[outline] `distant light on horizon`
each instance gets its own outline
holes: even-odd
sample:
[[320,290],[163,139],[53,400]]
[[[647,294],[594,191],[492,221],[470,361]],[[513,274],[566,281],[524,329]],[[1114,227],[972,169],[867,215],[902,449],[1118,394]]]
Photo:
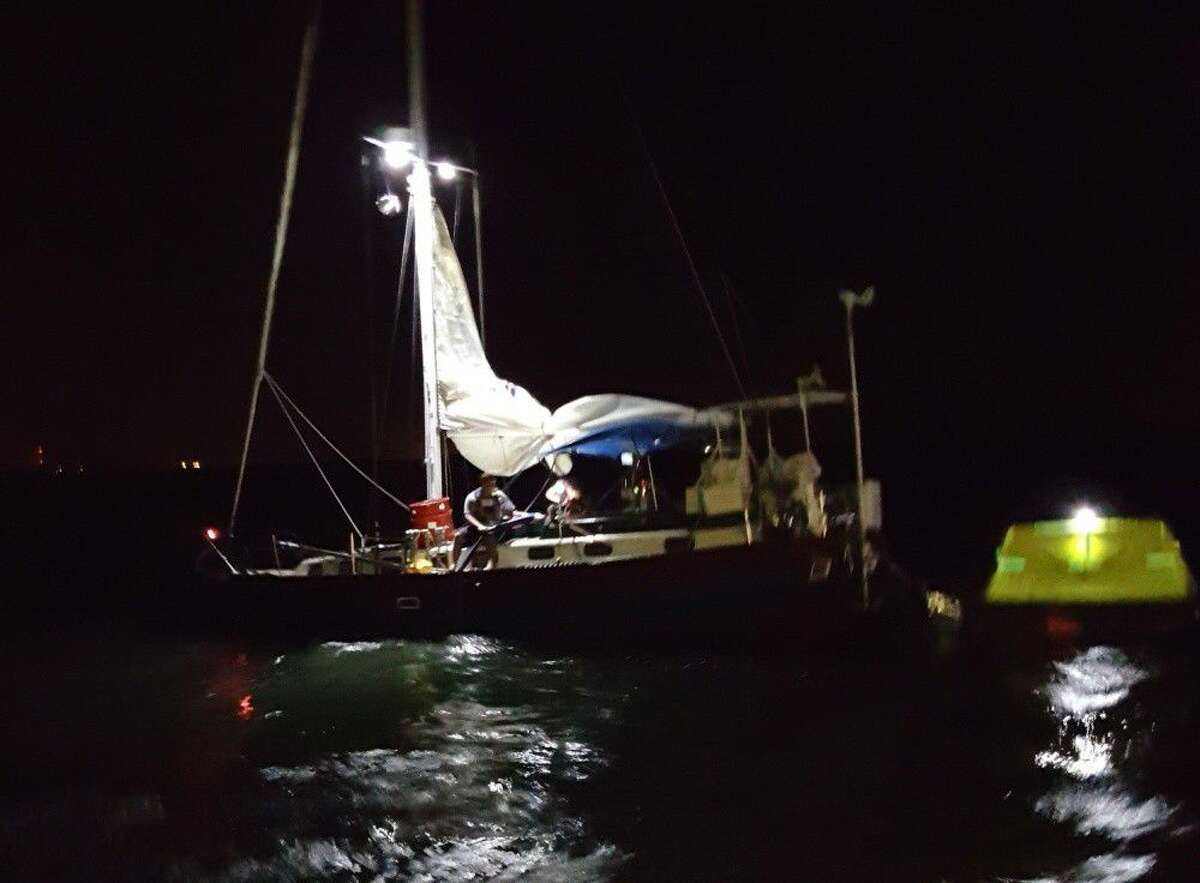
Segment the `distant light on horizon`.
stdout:
[[190,467],[187,461],[180,460],[180,468],[184,470],[186,470]]
[[199,470],[201,467],[200,461],[196,460],[192,460],[191,466],[193,470]]

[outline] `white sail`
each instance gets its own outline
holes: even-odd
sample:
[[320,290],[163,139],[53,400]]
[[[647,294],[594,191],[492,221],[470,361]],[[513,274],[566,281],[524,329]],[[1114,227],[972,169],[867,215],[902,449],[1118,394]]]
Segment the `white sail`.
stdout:
[[[434,210],[436,231],[432,289],[435,322],[439,423],[463,456],[477,468],[498,475],[513,475],[529,467],[550,452],[608,432],[619,433],[623,427],[634,425],[686,430],[712,424],[716,416],[682,405],[636,396],[612,394],[586,396],[569,402],[552,412],[523,388],[497,376],[485,356],[462,271],[444,217]],[[642,454],[655,443],[629,432],[629,446]]]

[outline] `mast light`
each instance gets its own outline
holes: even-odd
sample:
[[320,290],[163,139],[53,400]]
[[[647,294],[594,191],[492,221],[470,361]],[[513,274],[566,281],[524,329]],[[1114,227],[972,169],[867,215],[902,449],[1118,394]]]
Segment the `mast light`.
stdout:
[[[382,138],[363,136],[363,140],[381,150],[385,164],[391,168],[397,170],[405,168],[413,162],[413,143],[395,135],[404,135],[408,130],[400,129],[392,129]],[[389,133],[393,137],[388,137]]]
[[383,142],[383,157],[385,162],[390,168],[398,170],[407,167],[412,161],[412,143],[399,141]]
[[216,541],[220,536],[220,531],[214,527],[208,527],[204,532],[204,536],[210,543]]

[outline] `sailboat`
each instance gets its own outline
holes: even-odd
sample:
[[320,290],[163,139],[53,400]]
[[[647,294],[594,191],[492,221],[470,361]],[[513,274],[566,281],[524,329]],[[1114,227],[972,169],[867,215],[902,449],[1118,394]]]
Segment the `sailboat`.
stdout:
[[[450,232],[436,202],[424,123],[420,0],[409,0],[410,128],[389,140],[372,139],[394,169],[402,169],[412,220],[416,294],[420,317],[426,498],[408,503],[382,486],[377,489],[409,512],[409,528],[394,537],[367,536],[360,531],[306,443],[311,459],[353,527],[346,551],[276,540],[276,566],[261,568],[234,559],[214,528],[204,538],[222,563],[219,578],[206,584],[199,604],[247,630],[352,639],[472,632],[519,639],[594,639],[604,642],[745,639],[756,641],[836,636],[880,609],[904,611],[907,623],[921,621],[925,597],[881,562],[878,485],[863,478],[852,323],[853,308],[869,305],[871,294],[843,293],[851,347],[852,389],[846,393],[803,384],[793,393],[700,408],[620,393],[582,396],[551,411],[524,387],[496,375],[485,352],[471,297]],[[494,529],[495,553],[486,561],[464,545],[442,482],[447,446],[481,472],[506,478],[548,468],[553,505],[547,513],[519,513]],[[807,428],[810,409],[848,406],[853,410],[857,476],[854,505],[839,515],[827,511]],[[298,416],[327,441],[265,369],[271,317],[315,37],[315,20],[306,35],[275,255],[230,534],[233,530],[258,398],[264,387],[277,398],[295,429]],[[613,461],[625,476],[623,507],[580,515],[568,504],[577,492],[570,471],[581,458]],[[755,458],[747,424],[782,409],[800,411],[804,420],[806,448],[785,459],[769,440],[766,458]],[[686,492],[684,512],[668,517],[653,465],[663,451],[694,450],[701,476]],[[371,478],[338,451],[364,479]]]

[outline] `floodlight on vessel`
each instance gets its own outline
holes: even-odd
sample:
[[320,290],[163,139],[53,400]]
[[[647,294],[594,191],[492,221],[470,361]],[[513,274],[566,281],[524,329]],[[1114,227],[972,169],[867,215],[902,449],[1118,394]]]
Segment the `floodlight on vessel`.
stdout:
[[398,170],[407,167],[412,161],[412,144],[404,141],[389,141],[382,144],[384,162],[391,168]]
[[1100,518],[1095,510],[1088,506],[1081,506],[1075,510],[1070,521],[1070,528],[1073,533],[1086,535],[1096,532],[1100,526]]

